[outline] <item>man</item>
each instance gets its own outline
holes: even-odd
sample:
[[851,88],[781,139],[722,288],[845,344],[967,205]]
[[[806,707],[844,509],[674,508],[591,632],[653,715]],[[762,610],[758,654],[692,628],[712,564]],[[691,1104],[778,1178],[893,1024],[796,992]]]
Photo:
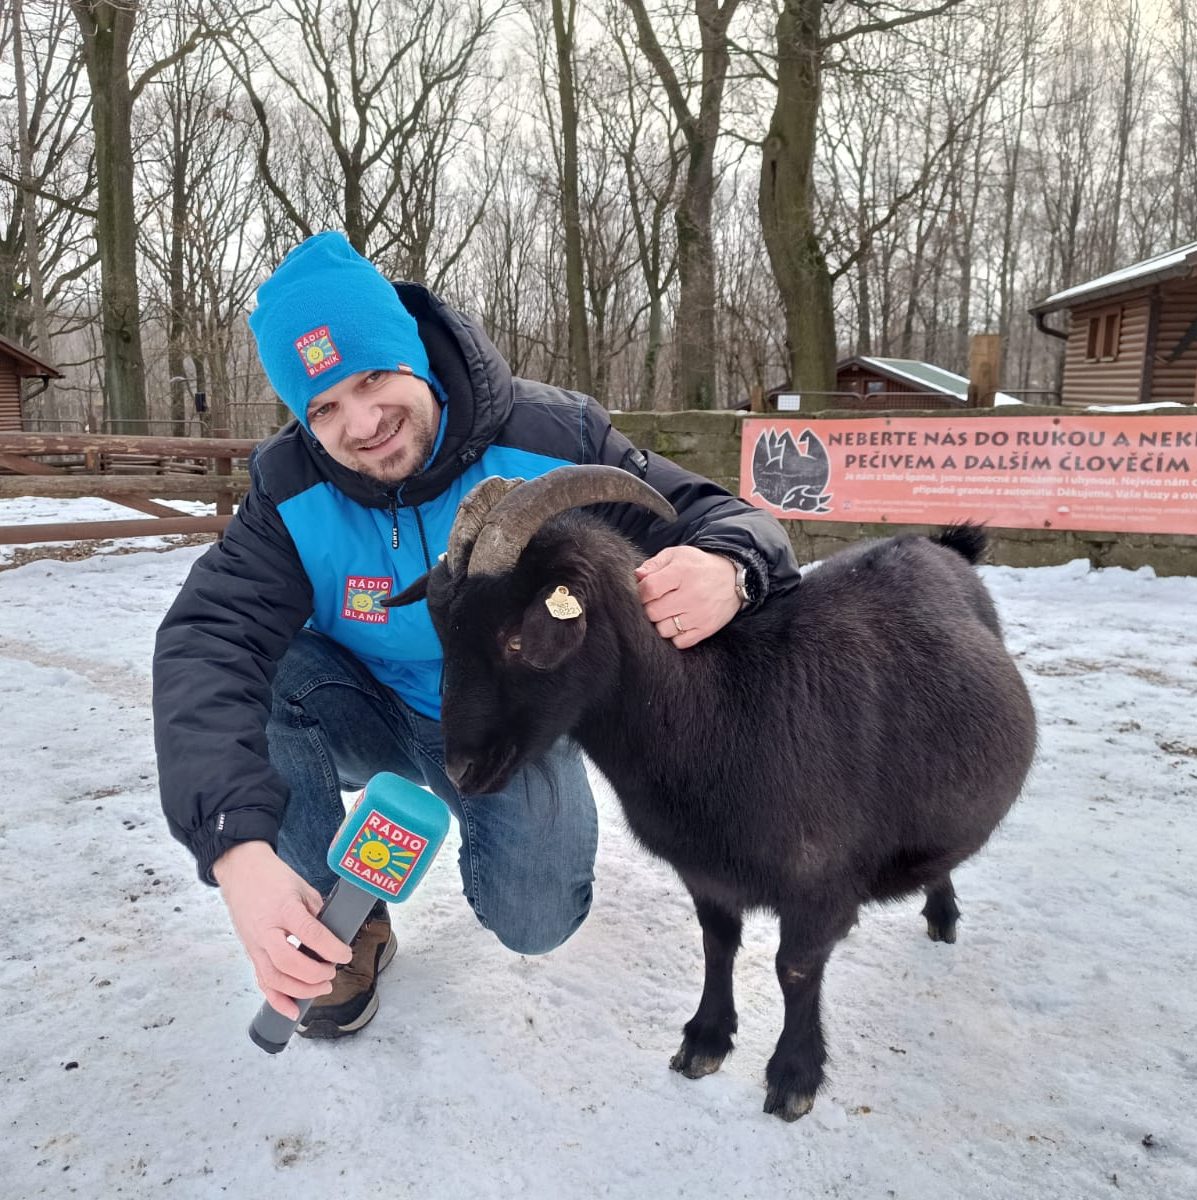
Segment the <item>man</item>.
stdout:
[[669,525],[627,505],[612,509],[613,519],[649,556],[636,573],[647,620],[684,651],[775,590],[796,586],[797,569],[778,523],[699,477],[633,448],[589,397],[514,378],[479,327],[417,285],[390,283],[338,233],[322,233],[295,248],[260,289],[250,323],[266,375],[297,421],[258,447],[250,462],[251,488],[220,543],[199,559],[159,631],[155,659],[154,713],[162,802],[172,833],[195,854],[201,879],[219,886],[264,995],[280,1013],[295,1016],[294,998],[315,998],[298,1031],[308,1037],[339,1037],[358,1031],[377,1011],[376,978],[396,950],[384,904],[377,906],[350,949],[314,918],[334,879],[324,856],[343,815],[341,792],[387,769],[426,785],[447,802],[460,823],[462,885],[478,921],[519,953],[545,953],[569,937],[589,912],[597,836],[595,807],[578,749],[565,741],[518,774],[502,795],[460,798],[445,774],[439,721],[441,652],[424,604],[386,609],[380,602],[426,572],[445,548],[458,503],[485,476],[530,477],[567,463],[601,462],[636,471],[674,503],[680,517]]

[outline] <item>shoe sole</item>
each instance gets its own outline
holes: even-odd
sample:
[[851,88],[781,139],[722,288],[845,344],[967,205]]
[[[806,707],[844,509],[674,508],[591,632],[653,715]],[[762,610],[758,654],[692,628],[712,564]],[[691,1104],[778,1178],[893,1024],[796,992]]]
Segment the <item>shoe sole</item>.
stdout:
[[[351,1035],[357,1032],[371,1021],[376,1014],[379,1006],[376,992],[370,999],[362,1013],[350,1023],[343,1025],[315,1016],[308,1024],[300,1024],[297,1028],[298,1034],[304,1038],[322,1040],[331,1040]],[[376,974],[380,975],[394,958],[397,950],[397,941],[393,930],[379,960]]]

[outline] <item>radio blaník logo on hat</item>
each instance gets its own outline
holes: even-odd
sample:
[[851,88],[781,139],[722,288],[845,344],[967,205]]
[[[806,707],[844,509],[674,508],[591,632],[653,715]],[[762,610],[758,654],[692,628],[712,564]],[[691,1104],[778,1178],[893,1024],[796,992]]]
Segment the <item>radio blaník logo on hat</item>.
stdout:
[[327,326],[320,326],[306,333],[296,340],[294,345],[303,362],[309,378],[313,378],[341,362],[341,357],[332,339]]

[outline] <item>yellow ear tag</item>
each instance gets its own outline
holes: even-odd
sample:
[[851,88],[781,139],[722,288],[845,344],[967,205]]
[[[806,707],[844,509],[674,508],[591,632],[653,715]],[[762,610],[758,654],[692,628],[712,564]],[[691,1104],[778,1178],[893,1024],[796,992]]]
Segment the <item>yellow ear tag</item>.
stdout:
[[551,616],[559,620],[573,620],[581,616],[583,611],[579,602],[564,585],[560,585],[545,599],[545,604]]

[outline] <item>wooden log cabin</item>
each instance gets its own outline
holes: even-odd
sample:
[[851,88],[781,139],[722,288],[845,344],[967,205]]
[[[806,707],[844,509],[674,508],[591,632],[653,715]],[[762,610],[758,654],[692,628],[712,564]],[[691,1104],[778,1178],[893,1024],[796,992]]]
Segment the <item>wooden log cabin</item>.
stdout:
[[62,378],[61,373],[9,339],[0,336],[0,431],[17,432],[24,430],[24,421],[22,391],[23,387],[22,380],[26,378],[41,378],[44,387],[50,380]]
[[1061,401],[1064,407],[1170,402],[1197,405],[1197,246],[1195,242],[1054,294],[1029,310],[1041,332],[1066,341]]
[[[872,411],[953,409],[970,407],[969,379],[931,363],[908,359],[867,356],[855,356],[839,361],[836,370],[837,395],[833,407]],[[1018,403],[1015,398],[1003,392],[985,399],[990,404]]]

